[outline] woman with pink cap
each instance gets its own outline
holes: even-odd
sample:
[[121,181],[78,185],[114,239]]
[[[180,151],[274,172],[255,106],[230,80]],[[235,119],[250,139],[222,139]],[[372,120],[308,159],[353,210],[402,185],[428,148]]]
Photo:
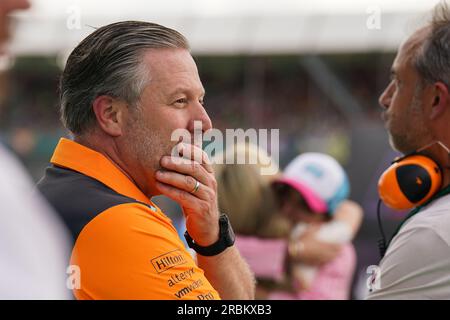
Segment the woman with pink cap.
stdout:
[[[350,191],[348,179],[346,173],[336,160],[329,155],[318,153],[306,153],[296,157],[286,168],[282,176],[274,181],[274,188],[278,197],[281,214],[288,218],[294,226],[290,234],[288,270],[292,280],[293,287],[290,293],[284,292],[271,293],[270,299],[348,299],[352,280],[356,264],[356,256],[354,248],[351,242],[359,228],[362,217],[362,210],[357,204],[347,200]],[[341,249],[335,258],[325,263],[316,263],[302,259],[302,254],[306,249],[302,238],[311,232],[315,232],[315,237],[320,241],[338,245]]]
[[[239,155],[244,155],[246,159],[253,158],[259,160],[253,163],[241,164],[219,164],[215,160],[215,172],[218,185],[219,205],[220,209],[228,214],[233,228],[237,235],[236,244],[241,254],[250,266],[258,280],[257,291],[257,298],[262,299],[270,298],[279,299],[296,299],[300,298],[291,277],[286,277],[288,266],[298,260],[314,266],[327,264],[341,254],[341,245],[330,243],[317,239],[317,230],[311,228],[298,239],[289,240],[293,224],[289,215],[280,215],[273,186],[281,186],[285,184],[282,180],[288,177],[279,173],[269,176],[261,174],[261,168],[268,166],[276,166],[267,153],[256,146],[245,143],[229,148],[225,153],[233,158]],[[362,214],[359,206],[347,201],[338,207],[336,216],[344,217],[344,221],[348,220],[349,224]],[[217,154],[218,159],[222,159],[225,154]],[[269,170],[274,172],[279,170]],[[298,249],[303,246],[302,250]]]

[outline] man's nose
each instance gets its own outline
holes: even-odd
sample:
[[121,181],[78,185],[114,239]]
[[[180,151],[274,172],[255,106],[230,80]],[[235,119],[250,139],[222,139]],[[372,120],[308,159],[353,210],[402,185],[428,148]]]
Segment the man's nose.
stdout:
[[385,109],[388,109],[390,105],[391,101],[391,96],[390,92],[389,87],[385,89],[385,90],[380,96],[378,100],[380,106]]
[[192,117],[192,121],[190,122],[188,130],[191,132],[194,132],[195,126],[195,122],[200,122],[201,126],[202,132],[204,132],[212,128],[212,124],[211,120],[203,106],[199,103],[195,106],[195,112]]

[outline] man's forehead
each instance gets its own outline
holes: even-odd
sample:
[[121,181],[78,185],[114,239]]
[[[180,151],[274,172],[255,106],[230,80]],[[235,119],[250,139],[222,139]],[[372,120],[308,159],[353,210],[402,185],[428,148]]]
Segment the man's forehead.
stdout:
[[405,63],[409,62],[412,57],[414,57],[417,52],[423,44],[427,36],[431,31],[431,27],[427,26],[419,29],[416,31],[400,45],[400,47],[393,64],[393,69],[396,70],[400,65],[404,65]]
[[165,48],[163,49],[148,49],[145,53],[143,58],[148,67],[154,72],[165,72],[169,73],[180,72],[197,72],[197,68],[195,62],[190,54],[188,50],[180,48]]
[[151,49],[146,52],[144,56],[144,61],[148,67],[148,71],[150,75],[151,82],[156,83],[165,83],[174,91],[181,92],[191,90],[195,82],[195,89],[198,91],[204,91],[198,74],[198,70],[194,60],[187,49],[170,48],[168,49]]

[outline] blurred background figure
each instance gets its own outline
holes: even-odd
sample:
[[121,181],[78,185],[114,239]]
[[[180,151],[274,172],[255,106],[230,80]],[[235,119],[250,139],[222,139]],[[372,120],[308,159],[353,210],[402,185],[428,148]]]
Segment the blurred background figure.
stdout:
[[[350,298],[350,291],[356,264],[356,256],[354,248],[351,242],[359,229],[362,218],[362,210],[356,203],[346,200],[349,196],[350,188],[347,176],[343,169],[336,160],[326,154],[314,153],[306,153],[297,157],[288,164],[281,178],[277,179],[274,184],[280,207],[281,214],[287,217],[293,225],[290,235],[289,255],[291,259],[288,266],[288,270],[293,282],[293,294],[281,293],[273,294],[271,298],[286,299],[310,299],[321,300],[326,299],[341,300]],[[318,241],[334,244],[334,252],[326,259],[314,261],[303,255],[305,250],[309,250],[301,239],[309,233],[313,233]],[[316,248],[312,250],[319,257],[325,252],[322,248]]]
[[[300,156],[291,163],[283,174],[261,175],[262,169],[268,166],[277,166],[264,149],[248,143],[227,146],[224,154],[220,153],[213,159],[218,188],[220,210],[227,213],[237,235],[236,244],[258,279],[257,298],[262,299],[348,299],[356,265],[355,251],[350,243],[359,228],[362,217],[362,210],[357,204],[346,200],[349,193],[348,181],[344,171],[335,160],[326,155],[311,153]],[[221,159],[235,159],[234,164],[222,164]],[[245,164],[237,164],[237,159],[245,159]],[[312,210],[306,201],[306,197],[313,206]],[[305,181],[309,175],[313,177]]]
[[[265,299],[270,291],[285,279],[285,264],[287,252],[287,240],[291,226],[289,221],[277,213],[277,200],[271,186],[279,174],[278,166],[264,150],[255,145],[247,143],[239,143],[226,146],[226,151],[216,154],[212,160],[218,186],[218,194],[219,210],[228,214],[232,226],[236,235],[236,244],[241,254],[250,266],[257,279],[256,299]],[[272,168],[271,172],[277,172],[273,175],[262,175],[260,170]],[[234,159],[232,164],[226,164],[224,160]],[[238,164],[237,159],[245,160],[245,164]]]
[[[66,271],[69,255],[66,230],[62,226],[48,206],[34,191],[32,180],[28,176],[18,161],[4,146],[0,145],[0,272],[0,299],[66,299],[70,297],[65,284]],[[0,5],[0,54],[3,58],[7,54],[5,45],[10,35],[10,14],[19,9],[28,9],[29,3],[25,0],[1,0]],[[8,79],[2,74],[1,97],[5,97],[7,93],[6,87]]]
[[28,9],[30,5],[28,0],[2,0],[0,8],[0,44],[1,42],[0,49],[3,54],[5,49],[4,47],[6,43],[10,36],[10,14],[15,11],[20,10]]
[[[222,212],[227,212],[236,233],[243,236],[254,236],[264,238],[285,237],[290,227],[287,220],[277,214],[277,200],[272,190],[271,185],[279,175],[278,164],[268,155],[266,151],[251,143],[239,143],[226,146],[226,151],[216,154],[212,160],[218,185],[219,206]],[[263,170],[276,173],[272,175],[262,175]],[[245,160],[245,164],[239,164],[238,159]],[[234,159],[233,163],[229,164],[230,159]]]

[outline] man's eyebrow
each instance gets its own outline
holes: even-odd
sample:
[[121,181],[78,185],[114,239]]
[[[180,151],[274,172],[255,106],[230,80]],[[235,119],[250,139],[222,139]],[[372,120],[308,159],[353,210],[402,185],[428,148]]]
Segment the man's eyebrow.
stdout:
[[[181,93],[185,94],[190,93],[192,93],[192,90],[190,88],[184,87],[179,87],[175,89],[169,94],[172,96]],[[198,93],[199,92],[201,96],[205,96],[206,93],[204,89],[202,89],[204,88],[198,89]]]

